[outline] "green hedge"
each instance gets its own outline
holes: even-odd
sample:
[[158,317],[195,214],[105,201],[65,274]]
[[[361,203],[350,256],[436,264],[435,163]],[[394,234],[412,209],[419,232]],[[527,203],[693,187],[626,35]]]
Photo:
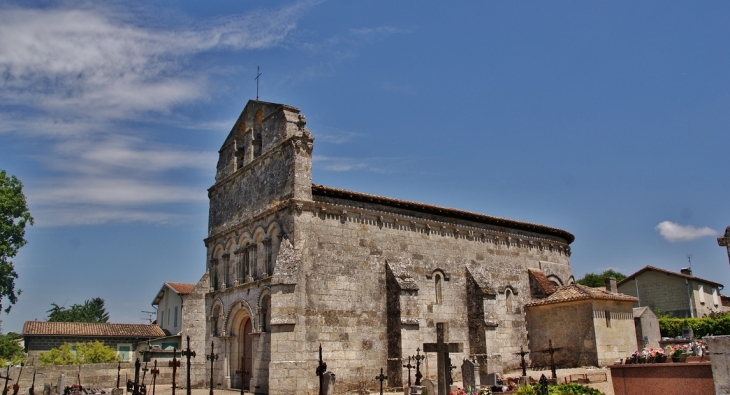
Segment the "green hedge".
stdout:
[[682,329],[687,327],[692,328],[695,336],[699,338],[709,335],[730,335],[730,314],[721,314],[716,316],[701,318],[659,318],[661,337],[676,337],[681,335]]

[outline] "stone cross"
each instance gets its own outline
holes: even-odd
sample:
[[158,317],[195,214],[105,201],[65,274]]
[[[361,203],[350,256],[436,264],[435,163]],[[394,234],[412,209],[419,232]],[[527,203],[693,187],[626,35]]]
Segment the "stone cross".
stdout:
[[211,343],[211,353],[206,355],[206,360],[210,360],[210,390],[209,395],[214,395],[213,384],[213,376],[214,374],[213,369],[213,365],[214,361],[218,359],[218,354],[214,354],[214,344],[212,340]]
[[186,356],[187,360],[187,364],[186,368],[187,372],[187,383],[186,394],[191,395],[191,373],[190,375],[191,367],[191,363],[190,359],[196,356],[196,352],[190,349],[190,338],[188,334],[187,339],[187,348],[181,351],[181,356]]
[[388,377],[383,374],[383,368],[381,367],[380,371],[380,375],[375,377],[375,380],[379,380],[380,382],[380,395],[383,395],[383,383]]
[[724,236],[718,237],[717,239],[718,245],[722,247],[726,247],[728,255],[729,263],[730,261],[730,226],[728,226],[725,231]]
[[523,377],[527,376],[526,371],[526,366],[525,355],[529,353],[529,351],[524,351],[523,346],[520,347],[520,351],[519,353],[515,353],[515,355],[520,355],[521,357],[521,361],[520,365],[522,369],[522,375]]
[[240,391],[241,395],[244,395],[244,377],[248,372],[243,369],[244,363],[244,358],[242,355],[241,360],[241,365],[240,363],[241,368],[235,371],[236,374],[240,376],[241,383],[241,387]]
[[156,377],[159,375],[160,371],[157,366],[157,360],[155,359],[154,363],[154,367],[152,368],[150,372],[153,378],[152,379],[152,386],[153,390],[152,395],[155,395],[156,381]]
[[417,348],[417,355],[412,357],[412,358],[416,360],[416,368],[415,381],[414,385],[416,386],[420,386],[421,384],[422,375],[420,371],[420,363],[424,358],[425,360],[425,356],[421,355],[420,354],[420,348]]
[[408,364],[402,366],[405,368],[407,368],[408,372],[408,386],[411,387],[411,369],[415,367],[412,365],[411,364],[411,356],[409,356],[408,359]]
[[173,372],[172,373],[172,395],[175,395],[176,381],[176,373],[177,369],[180,365],[180,360],[176,359],[176,353],[177,351],[175,347],[173,350],[173,358],[172,360],[168,362],[169,366],[172,367]]
[[448,388],[451,375],[451,365],[449,355],[450,352],[459,352],[460,350],[461,343],[445,343],[445,336],[444,323],[436,323],[437,335],[437,343],[424,343],[424,352],[437,352],[438,395],[448,395],[449,393]]
[[538,352],[549,353],[550,355],[550,365],[551,367],[552,379],[557,381],[556,366],[554,362],[554,353],[557,351],[561,350],[563,348],[553,348],[551,339],[549,339],[549,348],[547,349],[538,351]]

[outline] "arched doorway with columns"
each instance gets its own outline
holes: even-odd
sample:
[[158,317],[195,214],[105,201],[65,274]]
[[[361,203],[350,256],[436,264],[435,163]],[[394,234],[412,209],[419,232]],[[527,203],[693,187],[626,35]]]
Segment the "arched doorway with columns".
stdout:
[[[230,327],[229,331],[230,335],[230,343],[228,359],[230,365],[231,383],[231,387],[240,389],[249,390],[249,384],[252,377],[253,369],[252,337],[253,327],[253,317],[249,309],[245,306],[243,302],[238,302],[231,314]],[[244,371],[243,375],[235,373],[238,371]]]

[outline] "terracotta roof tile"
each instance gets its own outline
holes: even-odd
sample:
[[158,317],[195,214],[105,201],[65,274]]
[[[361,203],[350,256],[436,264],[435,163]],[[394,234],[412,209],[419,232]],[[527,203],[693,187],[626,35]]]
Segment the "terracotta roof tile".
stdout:
[[173,282],[166,282],[167,285],[171,287],[174,291],[181,295],[186,295],[191,293],[195,287],[196,284],[181,283]]
[[651,270],[657,271],[663,273],[693,280],[703,282],[717,286],[721,287],[722,289],[723,285],[719,283],[690,275],[687,275],[679,272],[675,272],[652,266],[648,265],[643,268],[625,278],[624,280],[620,281],[617,285],[622,284],[632,279],[638,275],[646,271]]
[[56,322],[36,321],[27,321],[24,325],[22,335],[27,336],[82,336],[105,337],[130,337],[151,338],[162,337],[166,335],[159,326],[147,324],[123,324],[101,323]]
[[524,307],[529,307],[560,303],[583,300],[610,300],[630,302],[634,303],[639,301],[638,298],[624,294],[612,293],[600,288],[593,288],[577,284],[558,287],[554,293],[546,298],[528,303]]
[[563,239],[569,244],[573,242],[575,238],[573,234],[563,230],[542,225],[519,221],[476,213],[410,201],[402,200],[358,192],[334,188],[316,184],[312,184],[312,195],[329,196],[344,199],[379,204],[406,209],[479,222],[521,230],[545,234],[558,237]]
[[556,291],[556,288],[554,284],[550,282],[546,275],[540,270],[536,269],[528,269],[529,274],[546,295],[550,295]]

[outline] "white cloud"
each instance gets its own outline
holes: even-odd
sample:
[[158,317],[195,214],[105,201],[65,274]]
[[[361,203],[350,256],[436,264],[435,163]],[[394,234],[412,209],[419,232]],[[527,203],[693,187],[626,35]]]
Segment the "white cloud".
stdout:
[[685,241],[689,241],[700,238],[717,235],[718,232],[708,227],[697,228],[690,225],[682,225],[669,221],[663,221],[654,228],[660,233],[660,235],[670,242]]
[[89,3],[79,7],[64,5],[39,8],[0,6],[0,134],[15,134],[37,150],[36,136],[45,138],[40,153],[30,155],[46,168],[47,179],[26,180],[26,191],[37,223],[42,226],[55,226],[138,221],[156,223],[172,223],[185,217],[170,211],[171,204],[198,204],[207,201],[206,185],[193,185],[189,178],[170,176],[178,170],[194,171],[197,176],[214,171],[217,154],[190,147],[152,142],[148,134],[154,125],[162,123],[173,127],[225,130],[235,122],[188,121],[185,114],[176,111],[182,105],[208,99],[212,84],[195,69],[195,57],[212,52],[264,49],[280,45],[312,2],[302,2],[273,10],[262,10],[219,18],[211,18],[195,24],[179,21],[168,28],[144,24],[145,15],[119,11],[110,6]]
[[38,9],[0,8],[0,73],[3,77],[0,83],[0,103],[29,106],[69,117],[92,113],[97,117],[120,119],[134,118],[147,111],[166,113],[178,104],[205,97],[206,93],[206,79],[186,73],[182,67],[191,56],[209,51],[259,49],[274,46],[281,42],[296,25],[296,20],[301,14],[302,5],[296,5],[269,12],[259,12],[210,20],[198,26],[173,30],[156,30],[139,26],[134,23],[134,17],[102,9]]

